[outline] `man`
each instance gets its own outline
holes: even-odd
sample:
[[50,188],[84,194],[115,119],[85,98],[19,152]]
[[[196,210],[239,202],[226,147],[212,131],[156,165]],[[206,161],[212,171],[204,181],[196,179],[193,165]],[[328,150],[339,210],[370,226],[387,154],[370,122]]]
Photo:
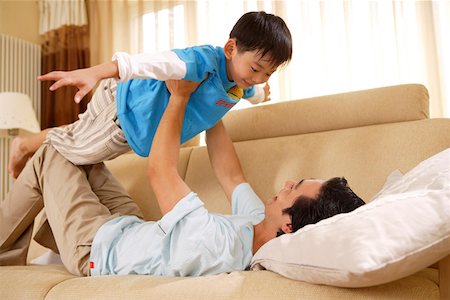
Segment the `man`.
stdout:
[[167,81],[167,86],[171,94],[170,100],[158,127],[148,159],[148,176],[163,215],[162,219],[156,222],[145,222],[139,209],[102,163],[89,166],[75,166],[62,157],[51,145],[43,145],[28,163],[5,200],[0,204],[0,265],[24,264],[30,239],[33,221],[38,212],[44,207],[62,261],[70,272],[77,275],[142,274],[177,276],[195,276],[242,270],[248,266],[253,255],[263,244],[281,234],[293,232],[303,226],[338,213],[350,211],[365,203],[346,185],[345,179],[335,178],[330,180],[308,179],[299,182],[287,181],[283,188],[264,205],[246,182],[233,145],[220,121],[207,132],[207,142],[211,163],[218,179],[232,205],[232,216],[209,214],[196,194],[192,192],[177,172],[181,128],[187,101],[199,83],[183,81]]

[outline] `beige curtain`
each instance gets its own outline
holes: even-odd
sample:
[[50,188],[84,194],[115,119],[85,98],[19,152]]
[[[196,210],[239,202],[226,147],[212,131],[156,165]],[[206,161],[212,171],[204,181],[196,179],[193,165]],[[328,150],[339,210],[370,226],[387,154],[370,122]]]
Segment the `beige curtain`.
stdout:
[[[40,0],[40,30],[42,42],[41,50],[42,62],[41,70],[42,74],[56,70],[71,70],[90,66],[89,41],[89,30],[87,24],[87,16],[84,1],[80,0],[64,1],[44,0]],[[87,105],[87,100],[83,100],[79,105],[72,101],[77,90],[73,87],[69,87],[61,88],[54,92],[50,92],[49,88],[52,82],[43,82],[41,92],[42,95],[41,124],[42,129],[58,126],[70,123],[78,119],[78,114],[84,111]]]
[[[144,51],[144,21],[143,16],[152,12],[157,12],[166,9],[171,9],[181,3],[187,8],[185,13],[193,15],[196,5],[196,1],[161,1],[123,0],[106,1],[102,0],[86,0],[88,11],[90,29],[91,61],[92,65],[103,63],[110,60],[114,52],[121,51],[136,53]],[[187,30],[189,44],[193,44],[195,40],[196,25],[195,18],[186,18],[183,25]],[[158,27],[170,28],[174,21],[167,18],[164,24],[157,24],[154,30],[158,32]]]
[[[429,89],[431,117],[450,117],[450,1],[411,1],[377,0],[371,1],[349,0],[306,1],[274,0],[216,1],[212,0],[184,1],[131,1],[119,0],[111,1],[89,0],[89,18],[91,26],[92,63],[108,62],[115,51],[148,52],[207,43],[220,46],[224,44],[233,25],[242,14],[248,11],[261,10],[281,16],[291,29],[294,45],[293,61],[287,67],[274,75],[270,81],[273,101],[288,100],[403,83],[422,83]],[[234,108],[246,106],[244,100]]]

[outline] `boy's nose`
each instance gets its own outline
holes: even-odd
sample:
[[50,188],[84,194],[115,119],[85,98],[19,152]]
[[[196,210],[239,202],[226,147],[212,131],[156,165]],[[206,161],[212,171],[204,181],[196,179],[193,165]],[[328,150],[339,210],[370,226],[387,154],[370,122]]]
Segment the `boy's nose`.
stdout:
[[264,82],[267,81],[267,80],[264,75],[265,74],[257,74],[257,75],[255,74],[252,79],[252,84],[259,84]]

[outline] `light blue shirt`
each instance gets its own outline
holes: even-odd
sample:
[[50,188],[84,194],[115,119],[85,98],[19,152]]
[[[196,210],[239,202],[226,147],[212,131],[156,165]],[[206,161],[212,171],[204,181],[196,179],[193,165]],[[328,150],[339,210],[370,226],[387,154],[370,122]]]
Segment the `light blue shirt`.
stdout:
[[145,274],[171,276],[196,276],[243,270],[251,263],[254,231],[252,227],[262,221],[264,217],[264,205],[248,183],[242,183],[235,188],[232,195],[232,215],[226,215],[212,214],[207,211],[203,203],[196,194],[192,192],[179,201],[176,206],[159,221],[155,222],[146,222],[134,216],[125,216],[114,219],[101,226],[94,239],[91,250],[91,275],[101,275],[116,274],[120,275],[135,274]]
[[[201,132],[214,126],[238,101],[228,95],[228,91],[237,84],[227,79],[226,60],[223,48],[205,45],[172,50],[186,65],[186,76],[182,79],[200,82],[208,75],[207,79],[192,93],[186,107],[181,134],[181,143],[186,142]],[[170,95],[164,81],[160,81],[155,79],[135,79],[125,82],[119,82],[116,95],[117,103],[117,111],[120,124],[128,143],[135,153],[144,157],[148,156],[157,127],[167,106]],[[252,97],[255,93],[253,86],[244,91],[244,98]]]

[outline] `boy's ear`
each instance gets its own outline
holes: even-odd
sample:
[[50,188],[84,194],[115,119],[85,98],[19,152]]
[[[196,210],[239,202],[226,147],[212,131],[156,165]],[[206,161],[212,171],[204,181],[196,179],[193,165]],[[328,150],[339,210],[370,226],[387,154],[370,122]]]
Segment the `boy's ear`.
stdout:
[[233,55],[233,51],[237,51],[237,47],[236,40],[234,39],[228,39],[224,47],[224,53],[227,59],[231,59]]

